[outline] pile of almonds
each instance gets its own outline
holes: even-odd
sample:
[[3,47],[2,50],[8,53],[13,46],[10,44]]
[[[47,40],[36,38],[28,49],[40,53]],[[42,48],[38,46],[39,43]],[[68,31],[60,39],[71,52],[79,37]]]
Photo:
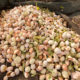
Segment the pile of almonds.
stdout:
[[[0,17],[0,73],[4,73],[5,71],[6,75],[3,78],[3,80],[7,80],[11,77],[13,77],[13,78],[17,75],[19,75],[22,71],[25,78],[27,78],[30,76],[37,76],[35,75],[39,74],[39,80],[78,80],[80,77],[80,35],[79,35],[73,31],[65,27],[67,26],[67,25],[63,18],[62,18],[58,15],[57,15],[53,12],[51,12],[47,10],[43,10],[36,6],[28,5],[24,6],[22,6],[16,7],[10,10],[6,11],[3,10]],[[7,65],[8,64],[10,65]]]

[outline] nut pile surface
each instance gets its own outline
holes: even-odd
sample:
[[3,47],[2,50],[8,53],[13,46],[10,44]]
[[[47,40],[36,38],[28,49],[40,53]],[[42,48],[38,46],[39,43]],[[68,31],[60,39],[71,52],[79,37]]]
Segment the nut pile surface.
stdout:
[[[47,12],[49,11],[45,10],[46,11],[39,9],[39,7],[30,5],[25,5],[27,6],[22,6],[16,7],[8,11],[2,11],[2,14],[0,18],[0,65],[0,73],[2,73],[6,72],[6,74],[3,79],[3,80],[7,80],[11,77],[13,77],[20,74],[20,72],[23,72],[24,77],[27,78],[30,76],[37,76],[35,75],[39,74],[39,80],[78,80],[80,77],[80,36],[74,32],[65,27],[66,26],[67,26],[65,21],[53,12]],[[10,65],[7,65],[8,64]]]

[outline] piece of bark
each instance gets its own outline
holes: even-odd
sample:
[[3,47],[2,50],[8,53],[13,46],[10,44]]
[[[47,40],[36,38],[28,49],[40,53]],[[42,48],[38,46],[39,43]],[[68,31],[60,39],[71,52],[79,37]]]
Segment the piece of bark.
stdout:
[[72,29],[74,31],[80,35],[80,27],[78,27],[78,25],[72,22],[72,20],[67,16],[63,14],[60,14],[62,18],[63,16],[64,20],[66,20],[68,23],[68,27]]
[[76,24],[80,27],[80,11],[78,12],[76,12],[68,16],[71,18],[72,22]]

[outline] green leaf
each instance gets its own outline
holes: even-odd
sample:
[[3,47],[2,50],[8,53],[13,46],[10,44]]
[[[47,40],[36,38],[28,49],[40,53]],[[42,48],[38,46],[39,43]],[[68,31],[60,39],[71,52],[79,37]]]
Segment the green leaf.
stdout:
[[39,51],[37,47],[34,47],[34,49],[36,53],[35,59],[36,57],[37,59],[39,55]]
[[38,7],[37,1],[36,4],[37,10],[41,9]]
[[26,54],[26,50],[20,52],[23,54]]
[[64,6],[60,6],[61,9],[64,9]]
[[50,56],[53,56],[53,52],[51,48],[48,48],[48,52]]
[[49,80],[53,80],[51,76],[49,79]]
[[25,67],[25,63],[24,61],[22,65],[23,71],[24,72]]

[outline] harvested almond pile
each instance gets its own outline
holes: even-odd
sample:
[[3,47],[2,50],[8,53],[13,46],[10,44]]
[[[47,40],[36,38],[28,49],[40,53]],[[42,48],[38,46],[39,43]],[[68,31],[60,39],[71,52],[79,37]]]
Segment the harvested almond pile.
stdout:
[[[77,34],[71,30],[65,27],[67,26],[67,25],[63,18],[60,18],[60,16],[55,14],[54,12],[49,12],[46,10],[41,10],[39,7],[30,5],[25,5],[27,6],[22,6],[16,7],[10,10],[6,11],[2,11],[2,14],[0,18],[0,65],[1,63],[0,69],[0,73],[4,73],[5,71],[6,75],[3,78],[3,80],[7,80],[11,77],[13,77],[20,74],[20,72],[23,72],[24,77],[27,78],[30,76],[37,76],[35,75],[39,74],[39,80],[78,80],[80,77],[80,35]],[[10,65],[7,65],[8,64]]]

